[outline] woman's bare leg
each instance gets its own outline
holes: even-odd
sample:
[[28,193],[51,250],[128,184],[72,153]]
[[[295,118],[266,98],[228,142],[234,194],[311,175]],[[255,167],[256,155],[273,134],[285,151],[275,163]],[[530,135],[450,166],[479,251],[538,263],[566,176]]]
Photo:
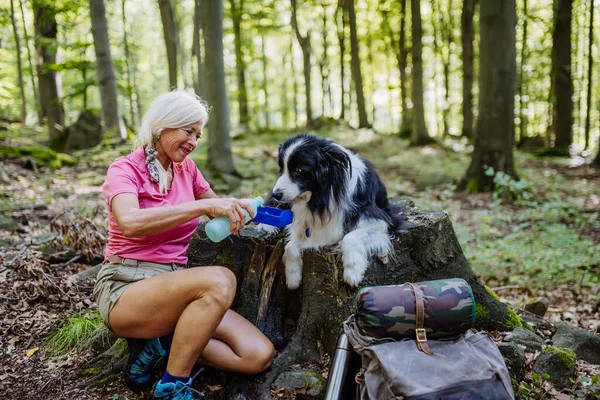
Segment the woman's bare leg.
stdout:
[[250,322],[232,310],[228,310],[209,342],[202,353],[199,361],[204,364],[222,370],[253,374],[266,370],[271,364],[274,354],[274,347],[266,336]]
[[[236,371],[258,372],[255,365],[248,366],[234,364],[235,356],[248,360],[245,356],[258,354],[253,351],[259,347],[269,349],[264,340],[255,340],[263,336],[257,329],[246,339],[243,331],[236,334],[232,332],[240,328],[248,330],[253,325],[236,314],[229,315],[222,329],[218,329],[224,316],[231,313],[228,309],[235,295],[235,277],[231,271],[221,267],[201,267],[166,273],[134,283],[123,294],[109,315],[109,321],[114,332],[119,336],[141,338],[155,338],[174,331],[173,341],[166,370],[173,376],[189,376],[193,366],[204,350],[208,351],[206,359],[217,366],[224,362],[223,367]],[[217,335],[217,339],[209,348],[205,349],[213,335]],[[266,368],[271,362],[262,357],[262,365]],[[224,348],[221,343],[227,344],[231,352]],[[272,353],[272,345],[270,353],[261,349],[260,354]]]

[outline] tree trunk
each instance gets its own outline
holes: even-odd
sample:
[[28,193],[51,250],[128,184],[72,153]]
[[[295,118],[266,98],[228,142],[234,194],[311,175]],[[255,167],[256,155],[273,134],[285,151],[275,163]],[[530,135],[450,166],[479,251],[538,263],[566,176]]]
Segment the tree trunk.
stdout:
[[363,82],[361,70],[361,64],[359,52],[359,44],[357,35],[356,16],[354,4],[354,0],[345,0],[345,4],[349,20],[351,53],[351,71],[355,89],[357,106],[359,121],[359,128],[365,128],[370,127],[367,116],[363,88]]
[[[345,13],[344,0],[339,0],[337,9],[336,10],[336,23],[340,53],[340,99],[341,99],[339,120],[345,120],[346,116],[345,112],[346,108],[346,104],[345,75],[345,63],[344,59],[345,53],[345,35],[346,17]],[[337,17],[338,13],[340,14],[339,23]]]
[[262,68],[263,78],[262,87],[264,98],[264,102],[263,106],[264,110],[265,125],[264,126],[267,131],[270,127],[269,124],[269,112],[268,95],[268,91],[267,68],[268,68],[266,51],[265,50],[265,40],[264,33],[261,33],[260,37],[261,37]]
[[135,78],[134,68],[131,67],[131,56],[130,51],[127,31],[126,4],[126,0],[122,0],[121,4],[122,6],[123,41],[125,57],[125,68],[127,75],[127,94],[129,103],[130,121],[130,126],[137,126],[136,110],[137,110],[136,102],[134,98],[138,99]]
[[594,0],[589,1],[590,13],[590,19],[588,37],[588,69],[587,102],[586,108],[585,127],[585,141],[584,150],[589,148],[590,134],[590,120],[592,99],[593,73],[593,53],[594,31],[593,27],[594,25]]
[[527,50],[528,28],[528,0],[523,0],[523,15],[521,49],[521,62],[519,70],[519,131],[520,139],[517,139],[518,142],[526,137],[527,121],[528,115],[526,111],[523,111],[528,107],[528,103],[524,100],[526,92],[528,94],[527,85],[527,81],[528,77],[524,66],[527,64],[527,58],[528,54]]
[[423,83],[422,50],[422,30],[421,19],[420,0],[411,0],[412,32],[412,59],[413,63],[412,74],[413,79],[412,90],[413,112],[413,120],[412,128],[411,145],[416,146],[420,146],[432,143],[433,141],[429,135],[425,124],[423,92],[424,92]]
[[64,112],[61,100],[59,97],[58,85],[56,77],[56,71],[49,66],[56,64],[56,54],[58,45],[57,38],[58,29],[56,19],[56,10],[54,5],[44,0],[33,0],[32,4],[34,11],[34,21],[35,35],[40,40],[36,40],[37,68],[39,86],[40,106],[43,118],[45,118],[48,126],[49,136],[49,146],[55,150],[61,150],[65,140],[64,129]]
[[213,109],[209,132],[207,166],[208,171],[216,178],[223,178],[227,179],[227,175],[239,177],[234,165],[231,146],[229,114],[225,81],[225,70],[223,56],[223,5],[221,0],[206,0],[204,4],[203,23],[203,29],[206,53],[210,55],[206,60],[205,66],[207,87],[207,94],[206,98],[209,104]]
[[[289,111],[288,88],[288,77],[282,74],[281,78],[283,78],[281,84],[282,90],[280,91],[281,95],[281,106],[282,124],[284,130],[288,128],[289,124]],[[282,65],[285,70],[291,67],[291,58],[293,58],[291,51],[284,50],[282,53]]]
[[475,10],[476,0],[463,0],[463,7],[461,19],[461,28],[463,83],[463,96],[462,113],[463,121],[462,136],[473,139],[473,101],[474,59],[474,54],[473,43],[475,34],[474,29],[473,18]]
[[203,47],[201,44],[201,35],[200,33],[202,25],[202,0],[195,0],[194,5],[194,18],[192,56],[196,58],[197,70],[195,82],[195,88],[196,94],[203,98],[205,97],[206,88],[205,87],[205,73],[202,53]]
[[[285,286],[285,276],[281,259],[283,248],[283,234],[266,237],[253,227],[243,230],[239,245],[244,246],[246,259],[243,267],[237,268],[234,247],[227,240],[215,245],[205,237],[202,224],[192,240],[188,253],[190,265],[224,265],[236,273],[239,284],[238,294],[233,306],[239,313],[257,325],[270,339],[279,351],[270,370],[257,376],[253,386],[258,385],[258,394],[247,398],[270,399],[269,386],[276,376],[292,364],[312,362],[319,364],[323,350],[332,357],[338,337],[342,331],[342,323],[352,312],[352,302],[357,290],[346,285],[340,278],[342,271],[341,260],[337,251],[330,247],[319,251],[305,251],[303,258],[303,281],[300,290],[289,291]],[[478,279],[469,266],[458,242],[447,214],[443,212],[424,212],[415,208],[405,200],[393,199],[394,204],[405,207],[409,220],[416,225],[407,231],[397,233],[394,241],[395,255],[386,266],[374,260],[366,273],[361,286],[386,285],[458,277],[465,279],[473,289],[479,312],[476,324],[480,329],[512,329],[516,321],[505,305],[495,300]]]
[[311,53],[310,30],[308,30],[305,36],[302,36],[298,27],[297,18],[297,0],[291,0],[292,6],[292,17],[291,22],[297,38],[302,50],[303,58],[303,68],[305,85],[306,109],[306,126],[313,126],[313,121],[311,99]]
[[169,89],[178,88],[178,78],[177,59],[179,51],[179,40],[178,29],[174,13],[173,6],[170,0],[158,0],[162,24],[167,56],[169,73]]
[[412,133],[412,108],[408,108],[408,103],[409,93],[406,86],[408,81],[406,69],[407,65],[408,52],[406,46],[406,16],[407,0],[400,0],[401,9],[400,12],[400,36],[398,44],[398,66],[400,70],[400,91],[402,112],[400,130],[401,137],[410,137]]
[[[494,175],[500,171],[518,179],[513,162],[514,127],[514,100],[516,89],[516,48],[515,35],[516,13],[515,0],[481,0],[480,6],[481,24],[480,37],[480,72],[479,85],[480,89],[479,110],[475,135],[475,140],[471,163],[464,178],[459,186],[471,192],[494,190]],[[493,168],[493,174],[485,173],[488,167]]]
[[124,140],[126,137],[126,132],[121,127],[118,106],[116,83],[108,33],[108,29],[104,4],[104,0],[90,0],[90,14],[92,25],[92,32],[96,57],[96,64],[102,108],[102,113],[105,130],[116,131]]
[[573,137],[572,126],[574,121],[573,112],[573,85],[571,71],[571,32],[572,6],[573,0],[556,0],[554,23],[552,55],[554,90],[553,100],[555,141],[555,149],[567,157],[569,154],[569,147],[572,143]]
[[[319,66],[321,77],[322,100],[321,105],[321,115],[331,114],[332,103],[331,92],[329,81],[329,63],[327,53],[328,49],[327,30],[328,26],[327,9],[323,6],[321,33],[323,49],[322,55],[319,62]],[[327,101],[327,107],[325,106]]]
[[37,86],[35,80],[35,70],[33,65],[31,53],[29,43],[29,36],[27,30],[27,25],[26,25],[24,9],[22,0],[19,0],[20,7],[24,33],[25,46],[27,51],[28,58],[28,62],[30,69],[30,75],[32,88],[35,101],[36,109],[38,116],[38,124],[42,126],[42,113],[40,105],[40,101],[38,95]]
[[10,0],[10,14],[16,48],[18,76],[18,80],[20,91],[21,103],[20,116],[20,120],[21,124],[24,124],[27,116],[26,101],[24,82],[23,75],[23,70],[21,58],[21,51],[20,38],[16,21],[14,7],[14,0]]
[[245,75],[246,69],[243,57],[241,30],[241,24],[243,12],[244,0],[230,0],[234,36],[234,40],[236,64],[236,73],[238,84],[237,95],[239,114],[239,123],[242,129],[247,129],[249,124],[248,101]]
[[294,118],[294,128],[298,127],[299,114],[298,111],[298,82],[296,76],[296,71],[293,52],[293,39],[290,39],[290,63],[292,75],[293,87],[293,96]]

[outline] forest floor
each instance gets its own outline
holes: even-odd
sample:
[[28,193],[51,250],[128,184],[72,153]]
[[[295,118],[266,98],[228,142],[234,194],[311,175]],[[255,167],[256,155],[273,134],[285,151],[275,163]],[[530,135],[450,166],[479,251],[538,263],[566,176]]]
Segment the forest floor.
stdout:
[[[447,210],[462,247],[473,269],[506,302],[517,309],[538,296],[548,297],[551,306],[545,318],[552,322],[562,320],[595,333],[600,334],[600,170],[589,167],[581,157],[566,159],[537,158],[527,153],[516,152],[516,164],[522,181],[499,181],[498,187],[513,194],[517,199],[509,202],[499,199],[497,194],[467,194],[454,191],[470,160],[468,145],[458,140],[422,148],[409,148],[404,140],[363,130],[335,127],[317,133],[333,138],[372,161],[387,187],[389,195],[410,198],[420,209]],[[130,152],[132,144],[117,146],[104,145],[76,155],[77,165],[54,170],[42,168],[36,171],[23,168],[21,159],[1,160],[10,179],[10,183],[0,186],[0,327],[0,398],[59,399],[141,399],[127,389],[121,378],[110,378],[91,388],[77,390],[76,385],[92,372],[83,367],[97,354],[94,350],[81,348],[82,338],[99,324],[91,294],[92,283],[76,284],[68,278],[98,260],[105,238],[107,213],[101,186],[107,166],[118,156]],[[213,186],[218,194],[245,197],[267,193],[277,178],[277,145],[293,133],[264,132],[237,136],[233,143],[237,167],[245,179],[233,192],[217,185]],[[207,393],[207,399],[217,399],[228,375],[210,371],[200,378],[197,387]],[[39,134],[14,127],[3,140],[6,144]],[[70,333],[72,342],[60,341],[55,332],[71,323],[76,327]],[[600,374],[597,368],[578,363],[578,376],[583,377]],[[201,169],[205,162],[205,143],[201,142],[193,157]],[[543,381],[538,390],[546,398],[561,396]],[[276,398],[294,398],[293,393],[278,392]],[[563,389],[563,396],[576,397]],[[529,364],[527,378],[532,381]]]

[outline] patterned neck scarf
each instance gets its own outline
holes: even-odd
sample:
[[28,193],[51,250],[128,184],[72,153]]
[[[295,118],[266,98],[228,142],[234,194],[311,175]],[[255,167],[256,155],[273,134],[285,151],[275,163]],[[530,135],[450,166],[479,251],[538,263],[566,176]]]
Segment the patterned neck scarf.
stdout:
[[147,169],[150,175],[151,181],[158,184],[159,178],[158,171],[157,167],[153,161],[157,159],[158,153],[155,149],[145,146],[144,148],[145,152]]

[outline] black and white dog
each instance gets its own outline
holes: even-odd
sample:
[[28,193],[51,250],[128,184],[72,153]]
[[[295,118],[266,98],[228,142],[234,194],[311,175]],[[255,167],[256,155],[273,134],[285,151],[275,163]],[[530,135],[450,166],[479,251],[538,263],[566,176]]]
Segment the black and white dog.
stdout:
[[294,214],[294,220],[287,228],[288,240],[284,256],[287,286],[291,289],[299,288],[302,277],[302,250],[340,243],[344,269],[343,278],[349,284],[356,287],[362,280],[372,255],[376,254],[384,261],[392,249],[392,233],[402,222],[402,218],[392,210],[388,202],[386,189],[370,162],[330,140],[304,134],[300,134],[285,141],[279,148],[278,159],[280,174],[268,201],[271,205],[290,206]]

